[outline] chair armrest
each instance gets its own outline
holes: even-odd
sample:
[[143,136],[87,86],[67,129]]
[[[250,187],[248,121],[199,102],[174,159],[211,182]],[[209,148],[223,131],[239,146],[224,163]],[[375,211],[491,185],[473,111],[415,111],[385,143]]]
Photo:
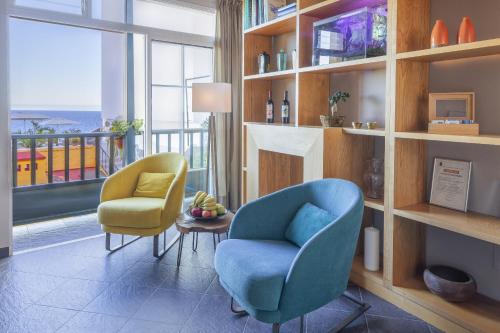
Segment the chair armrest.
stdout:
[[100,201],[101,202],[131,197],[137,185],[137,181],[142,169],[143,163],[144,160],[140,160],[130,164],[119,170],[115,173],[109,176],[104,182],[101,190]]
[[188,169],[186,160],[182,158],[182,160],[177,171],[176,170],[176,175],[166,195],[162,215],[162,220],[165,224],[175,220],[179,214],[181,210],[184,198],[185,187],[187,175],[187,169]]
[[300,250],[291,267],[286,279],[280,304],[287,307],[286,311],[300,315],[308,312],[329,302],[343,293],[347,286],[361,225],[363,210],[363,199],[354,203],[346,213],[340,216],[326,228],[309,240]]
[[229,238],[244,239],[255,239],[278,240],[284,239],[286,228],[293,218],[298,209],[306,202],[306,195],[300,186],[295,186],[265,196],[249,203],[241,207],[237,212],[234,218],[229,231]]

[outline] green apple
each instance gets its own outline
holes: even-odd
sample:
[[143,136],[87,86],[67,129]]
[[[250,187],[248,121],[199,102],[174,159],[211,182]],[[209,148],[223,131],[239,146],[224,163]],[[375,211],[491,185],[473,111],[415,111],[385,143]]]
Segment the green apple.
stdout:
[[219,215],[224,215],[226,210],[224,206],[220,204],[217,204],[216,207],[218,216]]

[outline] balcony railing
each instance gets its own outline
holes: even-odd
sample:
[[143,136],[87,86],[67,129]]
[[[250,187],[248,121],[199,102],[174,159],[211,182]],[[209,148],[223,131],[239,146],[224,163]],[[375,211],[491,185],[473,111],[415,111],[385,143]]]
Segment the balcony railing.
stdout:
[[[91,133],[44,134],[12,134],[12,176],[14,188],[41,186],[54,186],[60,184],[102,181],[102,179],[112,174],[125,165],[124,152],[128,148],[123,146],[126,140],[115,133],[107,132],[93,132]],[[205,146],[208,134],[206,129],[169,129],[169,130],[153,130],[154,146],[153,153],[177,151],[183,153],[187,153],[190,169],[206,168]],[[186,146],[187,152],[182,148]]]

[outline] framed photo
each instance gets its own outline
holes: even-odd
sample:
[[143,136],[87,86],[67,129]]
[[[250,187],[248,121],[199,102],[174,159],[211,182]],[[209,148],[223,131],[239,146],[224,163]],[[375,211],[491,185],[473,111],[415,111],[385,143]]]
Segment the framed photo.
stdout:
[[464,121],[475,121],[475,96],[473,92],[465,92],[461,93],[429,93],[429,122],[442,120],[443,121],[449,120]]
[[431,192],[430,203],[436,205],[466,212],[467,210],[469,188],[472,162],[468,161],[455,160],[436,157],[434,161]]

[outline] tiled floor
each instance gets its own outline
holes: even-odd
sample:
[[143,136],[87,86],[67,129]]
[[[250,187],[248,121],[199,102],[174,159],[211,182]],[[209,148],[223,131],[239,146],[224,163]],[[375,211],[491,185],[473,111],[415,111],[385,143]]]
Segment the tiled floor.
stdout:
[[40,222],[23,225],[14,226],[13,231],[13,250],[17,252],[26,250],[84,238],[102,234],[101,227],[96,221],[96,213],[63,218]]
[[[97,332],[101,333],[124,332],[189,332],[238,333],[271,332],[271,327],[246,316],[236,316],[231,313],[229,307],[230,298],[219,284],[213,266],[213,249],[211,235],[200,235],[200,244],[197,252],[191,252],[191,240],[185,242],[181,268],[175,266],[177,251],[176,246],[159,262],[152,255],[152,238],[142,239],[116,253],[108,254],[104,249],[104,238],[101,237],[17,255],[0,261],[0,332],[37,332]],[[367,313],[348,327],[344,332],[380,332],[389,333],[412,332],[433,333],[438,331],[409,314],[382,300],[370,293],[355,286],[350,286],[350,291],[373,306]],[[306,320],[307,333],[326,332],[345,316],[352,306],[347,301],[339,299],[307,315]],[[282,333],[299,332],[298,319],[282,325]]]

